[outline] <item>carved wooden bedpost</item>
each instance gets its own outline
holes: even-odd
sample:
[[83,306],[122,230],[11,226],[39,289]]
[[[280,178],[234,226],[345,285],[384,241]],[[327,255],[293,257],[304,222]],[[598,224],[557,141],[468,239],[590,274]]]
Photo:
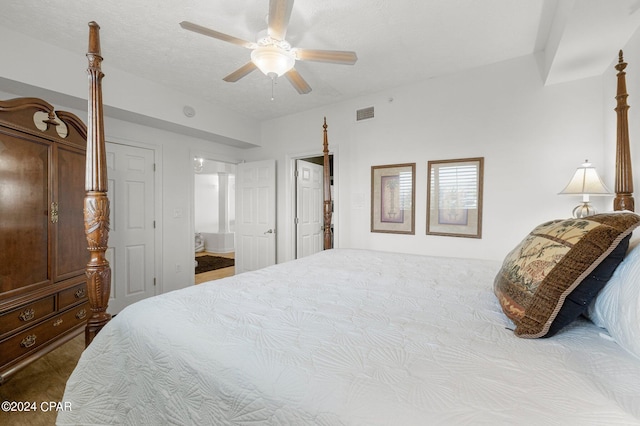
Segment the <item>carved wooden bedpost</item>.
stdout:
[[84,212],[85,230],[90,258],[86,268],[88,296],[92,313],[87,322],[85,333],[85,344],[89,345],[95,336],[110,319],[111,315],[106,312],[110,293],[111,273],[110,266],[104,255],[108,245],[109,217],[109,201],[107,197],[107,175],[101,81],[104,75],[101,70],[102,59],[100,52],[99,29],[98,24],[92,21],[89,25],[89,46],[87,56],[89,64],[88,70],[89,84],[86,163]]
[[614,210],[625,210],[634,211],[634,207],[632,169],[629,140],[628,123],[627,112],[629,108],[627,104],[627,97],[626,82],[624,70],[628,64],[623,61],[623,53],[620,49],[618,64],[614,67],[618,70],[617,79],[617,93],[616,97],[617,103],[615,110],[617,114],[616,166],[615,185],[615,190],[616,196],[614,200]]
[[327,129],[326,117],[324,117],[323,132],[323,136],[324,171],[323,169],[324,174],[323,178],[324,182],[324,249],[332,249],[331,227],[332,207],[330,176],[330,168]]

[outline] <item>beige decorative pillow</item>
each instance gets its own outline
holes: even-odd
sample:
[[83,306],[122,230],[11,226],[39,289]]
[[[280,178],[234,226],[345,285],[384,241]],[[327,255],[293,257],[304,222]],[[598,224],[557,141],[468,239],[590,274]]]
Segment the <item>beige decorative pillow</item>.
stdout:
[[538,226],[513,250],[508,254],[494,282],[494,291],[506,315],[515,323],[515,335],[528,338],[549,337],[574,320],[587,309],[590,302],[609,279],[625,255],[631,233],[640,223],[640,216],[632,213],[614,213],[597,215],[580,219],[553,220]]

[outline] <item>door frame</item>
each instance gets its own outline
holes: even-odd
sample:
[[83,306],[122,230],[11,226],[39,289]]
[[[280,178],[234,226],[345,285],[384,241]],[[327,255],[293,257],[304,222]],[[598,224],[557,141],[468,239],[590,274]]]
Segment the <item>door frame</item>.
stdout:
[[106,136],[106,144],[115,144],[150,150],[153,152],[154,164],[154,206],[155,228],[154,248],[155,252],[154,261],[155,295],[164,293],[162,268],[163,250],[162,244],[163,238],[162,189],[163,189],[162,175],[162,166],[163,162],[162,151],[162,146],[113,137]]
[[[194,247],[195,223],[195,177],[196,173],[193,166],[195,158],[203,158],[207,160],[236,165],[244,161],[236,158],[205,150],[193,148],[189,150],[189,160],[191,175],[188,185],[188,200],[189,200],[186,213],[189,220],[189,235],[190,247]],[[195,285],[195,274],[189,274],[189,285]]]
[[[309,151],[305,151],[298,153],[290,153],[286,155],[285,186],[285,217],[284,219],[287,226],[283,227],[285,231],[285,254],[286,260],[291,260],[296,259],[296,242],[297,240],[295,219],[296,217],[296,198],[297,186],[295,174],[296,170],[296,161],[312,157],[321,157],[324,155],[321,147],[317,150]],[[339,216],[335,213],[339,211],[339,181],[338,150],[337,146],[330,147],[329,153],[333,158],[333,208],[334,212],[333,216],[333,248],[339,247]]]

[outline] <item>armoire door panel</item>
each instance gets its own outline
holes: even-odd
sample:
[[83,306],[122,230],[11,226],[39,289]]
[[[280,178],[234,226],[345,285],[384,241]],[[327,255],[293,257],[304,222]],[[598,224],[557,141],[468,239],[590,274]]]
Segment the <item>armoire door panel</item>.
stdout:
[[87,249],[87,243],[83,227],[78,225],[84,222],[83,208],[84,204],[84,178],[85,156],[84,152],[61,147],[57,148],[57,166],[54,195],[57,202],[58,219],[54,226],[54,232],[56,236],[53,240],[56,246],[55,248],[54,281],[58,281],[83,274],[89,258],[89,253]]
[[48,225],[50,208],[49,203],[50,156],[51,148],[49,144],[26,140],[0,133],[0,252],[2,256],[0,263],[0,294],[5,298],[30,291],[36,288],[50,283],[50,272],[48,266],[48,250],[49,240]]

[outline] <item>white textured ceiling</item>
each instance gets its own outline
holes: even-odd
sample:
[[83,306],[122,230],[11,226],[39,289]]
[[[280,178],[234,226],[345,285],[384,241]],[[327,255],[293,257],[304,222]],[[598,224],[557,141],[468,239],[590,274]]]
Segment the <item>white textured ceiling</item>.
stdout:
[[[588,43],[590,36],[601,41],[603,34],[589,34],[589,28],[580,23],[599,15],[589,12],[603,6],[621,9],[613,15],[635,16],[618,37],[627,39],[637,27],[637,0],[424,0],[296,0],[286,38],[294,47],[356,51],[359,59],[354,66],[337,65],[313,62],[298,62],[295,66],[314,90],[308,95],[299,95],[285,78],[280,78],[275,88],[275,100],[271,101],[271,80],[257,71],[234,83],[225,83],[222,78],[249,61],[250,50],[184,30],[177,24],[185,20],[254,42],[257,33],[266,28],[265,18],[268,10],[268,0],[112,0],[108,1],[70,0],[3,0],[0,10],[0,25],[73,52],[86,52],[87,22],[94,20],[101,26],[103,69],[117,68],[260,120],[281,116],[441,75],[448,74],[545,50],[552,42],[553,54],[548,54],[547,73],[554,71],[550,63],[572,55],[560,49],[569,37],[572,43]],[[596,68],[599,72],[615,58],[615,50],[607,49]],[[564,73],[570,64],[562,66]]]

